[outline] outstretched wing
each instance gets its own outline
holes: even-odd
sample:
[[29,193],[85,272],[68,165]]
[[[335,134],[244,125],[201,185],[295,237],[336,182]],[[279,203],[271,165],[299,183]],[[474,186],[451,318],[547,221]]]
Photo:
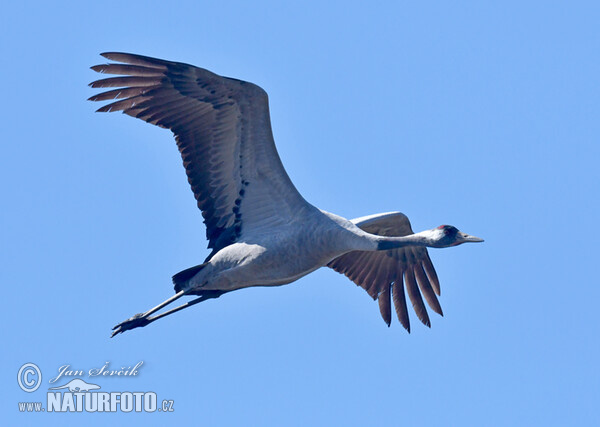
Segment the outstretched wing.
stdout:
[[174,134],[192,190],[203,215],[212,254],[235,241],[243,233],[266,226],[271,227],[287,222],[305,202],[292,183],[282,165],[273,140],[266,92],[254,84],[220,76],[204,69],[185,64],[125,53],[102,53],[106,59],[121,62],[94,66],[94,71],[121,76],[98,80],[89,85],[94,88],[118,88],[90,97],[92,101],[114,101],[100,108],[99,112],[119,111],[158,126],[170,129]]
[[[328,266],[341,273],[366,290],[373,299],[378,299],[381,315],[389,327],[391,320],[391,298],[393,300],[398,319],[410,333],[410,326],[404,289],[404,284],[418,318],[426,325],[430,327],[430,320],[421,295],[422,294],[430,307],[438,314],[443,315],[441,307],[436,296],[440,294],[440,287],[437,275],[425,247],[407,247],[392,250],[371,252],[361,251],[352,251],[331,261]],[[402,236],[413,234],[408,218],[399,211],[363,217],[351,220],[356,226],[369,233],[384,236]]]

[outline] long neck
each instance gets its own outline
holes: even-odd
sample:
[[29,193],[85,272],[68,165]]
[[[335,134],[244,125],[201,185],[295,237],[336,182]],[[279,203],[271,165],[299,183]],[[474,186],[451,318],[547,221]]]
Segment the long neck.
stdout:
[[417,233],[410,235],[398,237],[377,236],[377,250],[387,250],[399,248],[407,246],[432,246],[432,242],[428,230],[423,232]]

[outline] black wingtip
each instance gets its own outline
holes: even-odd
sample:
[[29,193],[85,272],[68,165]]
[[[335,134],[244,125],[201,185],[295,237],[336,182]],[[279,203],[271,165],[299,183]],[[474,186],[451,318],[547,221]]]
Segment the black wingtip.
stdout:
[[177,64],[176,63],[169,61],[162,60],[157,58],[142,55],[123,52],[104,52],[99,55],[109,60],[121,63],[135,65],[140,65],[152,68],[157,68],[161,69],[169,65]]
[[96,112],[101,112],[99,113],[106,112],[111,112],[112,110],[111,106],[113,105],[109,104],[107,105],[106,105],[97,109]]
[[112,328],[112,332],[110,338],[113,338],[120,333],[123,333],[123,331],[120,327],[120,325],[118,325]]
[[99,64],[97,65],[91,66],[90,69],[96,72],[100,73],[104,73],[105,70],[107,66],[106,64]]
[[99,55],[107,59],[112,60],[111,56],[112,57],[118,55],[123,55],[127,53],[119,52],[103,52]]

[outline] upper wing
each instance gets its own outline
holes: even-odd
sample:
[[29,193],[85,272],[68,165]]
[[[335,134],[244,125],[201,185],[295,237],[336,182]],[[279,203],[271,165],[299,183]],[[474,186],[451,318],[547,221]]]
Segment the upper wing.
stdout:
[[[437,275],[425,247],[418,247],[414,246],[385,251],[368,252],[364,251],[352,251],[337,258],[330,262],[328,266],[345,275],[358,285],[364,288],[373,299],[378,299],[381,314],[384,320],[389,326],[391,322],[391,305],[390,300],[393,294],[394,305],[399,320],[410,333],[410,326],[403,284],[405,283],[408,294],[418,318],[426,325],[430,327],[430,320],[421,296],[421,292],[429,305],[436,313],[443,315],[441,307],[435,294],[440,295],[440,287]],[[402,236],[413,234],[408,218],[399,211],[362,217],[350,221],[368,233],[384,236]]]
[[96,81],[89,85],[94,88],[118,88],[90,97],[92,101],[115,101],[100,108],[99,112],[119,111],[158,126],[170,129],[174,134],[192,190],[203,215],[210,247],[215,252],[235,241],[243,231],[287,222],[305,201],[295,188],[284,169],[275,147],[271,129],[267,93],[259,87],[250,83],[217,75],[207,70],[185,64],[125,53],[103,53],[104,58],[120,62],[94,66],[93,70],[102,73],[122,75]]

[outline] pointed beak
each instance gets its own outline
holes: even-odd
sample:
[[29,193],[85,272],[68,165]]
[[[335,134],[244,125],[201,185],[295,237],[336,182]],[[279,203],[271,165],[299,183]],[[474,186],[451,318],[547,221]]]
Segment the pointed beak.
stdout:
[[460,232],[462,238],[464,242],[484,242],[484,240],[478,237],[469,235],[465,233]]

